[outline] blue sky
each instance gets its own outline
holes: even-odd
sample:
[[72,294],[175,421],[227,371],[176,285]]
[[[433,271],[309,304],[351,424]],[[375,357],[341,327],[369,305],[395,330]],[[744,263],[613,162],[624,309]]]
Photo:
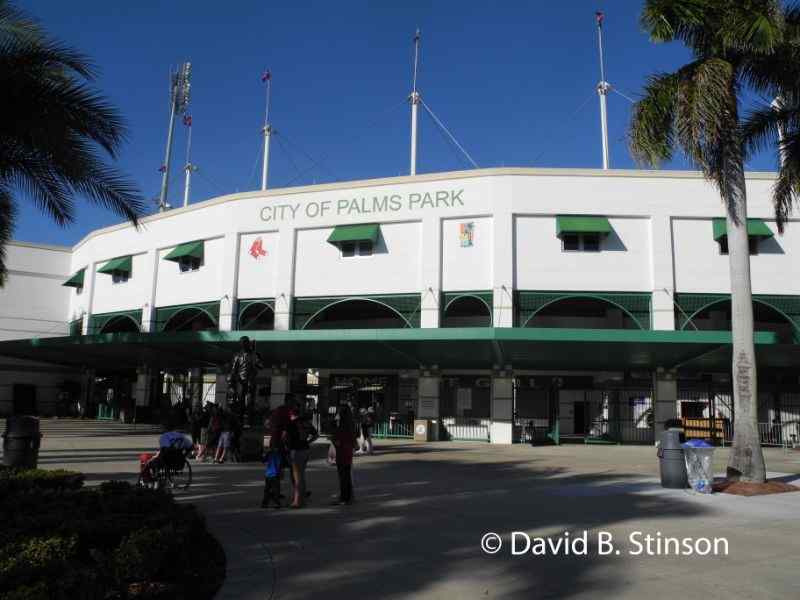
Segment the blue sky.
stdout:
[[[398,175],[408,173],[409,106],[403,102],[410,90],[413,31],[418,25],[423,33],[419,88],[425,101],[481,166],[600,167],[599,107],[595,89],[599,76],[594,11],[605,10],[606,78],[622,93],[635,98],[649,73],[676,68],[688,57],[679,45],[652,45],[638,26],[640,2],[629,0],[596,4],[579,0],[557,2],[303,1],[288,3],[242,0],[224,3],[207,1],[137,2],[22,0],[17,4],[39,19],[50,33],[92,57],[101,72],[96,83],[125,116],[131,133],[118,163],[150,200],[158,194],[168,118],[167,76],[170,66],[189,59],[194,66],[190,112],[194,121],[192,157],[200,172],[193,178],[193,201],[258,187],[264,88],[259,76],[267,66],[273,74],[272,124],[278,132],[271,149],[270,187]],[[117,216],[82,202],[74,225],[57,228],[21,197],[22,209],[15,239],[71,245],[93,229],[120,221]],[[468,168],[466,160],[445,139],[427,114],[421,120],[419,173]],[[617,93],[609,95],[609,123],[612,167],[633,168],[624,140],[631,104]],[[174,206],[181,203],[186,130],[178,127],[169,196]],[[775,159],[767,155],[752,162],[750,169],[774,169]]]

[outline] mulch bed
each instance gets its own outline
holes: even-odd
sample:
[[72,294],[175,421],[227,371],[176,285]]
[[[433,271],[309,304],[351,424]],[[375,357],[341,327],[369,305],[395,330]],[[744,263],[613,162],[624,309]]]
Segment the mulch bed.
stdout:
[[800,487],[794,486],[778,480],[769,480],[764,483],[736,482],[727,481],[717,482],[713,483],[713,491],[717,493],[724,493],[742,496],[754,496],[794,492],[800,492]]

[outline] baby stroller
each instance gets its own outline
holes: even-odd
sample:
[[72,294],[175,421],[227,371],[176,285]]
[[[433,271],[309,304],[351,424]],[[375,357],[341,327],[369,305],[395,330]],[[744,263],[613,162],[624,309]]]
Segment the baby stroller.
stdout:
[[176,490],[188,490],[192,480],[192,472],[191,465],[188,459],[190,451],[171,447],[161,448],[158,453],[145,453],[140,455],[140,471],[138,481],[139,486],[151,489]]

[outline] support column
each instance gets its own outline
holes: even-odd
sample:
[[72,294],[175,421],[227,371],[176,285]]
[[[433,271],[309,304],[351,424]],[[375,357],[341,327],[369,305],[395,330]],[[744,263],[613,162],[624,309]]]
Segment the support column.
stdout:
[[491,401],[491,414],[490,441],[494,444],[513,444],[513,377],[510,371],[501,370],[492,374]]
[[418,398],[417,419],[431,419],[431,440],[439,440],[440,425],[439,421],[440,417],[440,388],[441,379],[438,372],[423,370],[420,374],[418,382]]
[[227,408],[228,406],[227,398],[228,386],[228,373],[222,368],[217,368],[214,401],[218,407]]
[[87,299],[83,316],[82,329],[82,335],[87,335],[91,333],[90,328],[91,317],[93,313],[93,309],[95,274],[95,263],[89,263],[86,267],[86,271],[84,277],[84,283],[83,294],[87,294]]
[[276,267],[275,280],[274,330],[287,330],[291,329],[292,304],[294,289],[294,277],[296,249],[295,244],[295,230],[291,227],[286,226],[281,228],[279,232],[278,251],[279,260]]
[[436,328],[440,326],[441,279],[442,243],[442,226],[441,219],[437,216],[429,216],[422,221],[422,254],[425,258],[422,265],[421,313],[420,326],[424,328]]
[[222,296],[220,302],[219,331],[231,331],[237,329],[235,325],[237,298],[237,288],[239,253],[239,235],[235,233],[225,234],[224,245]]
[[513,299],[514,275],[515,264],[514,259],[514,218],[512,208],[512,199],[513,191],[508,178],[502,178],[491,183],[491,191],[494,213],[492,221],[493,226],[492,241],[494,251],[492,255],[493,324],[494,327],[513,327],[514,322]]
[[156,325],[155,321],[156,315],[155,305],[156,301],[156,290],[158,274],[159,258],[159,254],[158,250],[152,250],[147,253],[146,259],[146,263],[149,268],[149,274],[144,274],[148,279],[146,286],[145,303],[142,309],[141,331],[147,333],[156,331]]
[[653,389],[654,389],[653,407],[655,434],[655,441],[658,442],[660,435],[665,429],[664,425],[666,421],[677,418],[677,381],[676,372],[659,368],[653,375],[654,381]]
[[651,328],[657,330],[675,330],[675,305],[674,301],[675,291],[673,259],[671,218],[667,216],[654,216],[650,218],[651,230],[651,264],[652,286],[652,321]]
[[269,405],[269,409],[274,409],[284,404],[285,394],[291,391],[291,387],[290,374],[289,370],[284,367],[273,367],[271,378]]

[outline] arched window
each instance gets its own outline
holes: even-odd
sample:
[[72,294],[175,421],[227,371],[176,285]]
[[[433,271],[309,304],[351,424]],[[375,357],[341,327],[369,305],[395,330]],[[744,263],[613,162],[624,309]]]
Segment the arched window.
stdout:
[[[753,300],[754,326],[754,331],[770,331],[777,334],[780,343],[791,343],[799,337],[798,332],[792,322],[785,315],[769,304],[759,300]],[[732,326],[732,309],[730,300],[725,299],[713,303],[696,312],[683,327],[684,330],[697,330],[730,331]]]
[[442,318],[441,327],[490,327],[492,324],[492,318],[491,309],[484,300],[476,296],[467,295],[463,295],[452,300],[445,306]]
[[249,304],[241,313],[238,320],[240,330],[274,330],[274,313],[272,307],[264,303],[256,302],[258,303]]
[[211,316],[205,311],[197,308],[187,308],[176,313],[168,320],[163,329],[164,332],[175,332],[196,331],[217,330],[217,324]]
[[125,315],[121,315],[109,319],[99,332],[104,334],[109,333],[127,333],[140,332],[140,328],[138,323],[130,317]]
[[352,299],[333,303],[322,309],[312,316],[303,329],[360,329],[383,328],[404,328],[409,326],[405,319],[393,309],[386,305],[375,300],[363,299]]
[[544,306],[533,315],[526,323],[525,327],[550,328],[622,329],[642,329],[641,324],[625,310],[609,301],[600,298],[575,296],[556,300]]

